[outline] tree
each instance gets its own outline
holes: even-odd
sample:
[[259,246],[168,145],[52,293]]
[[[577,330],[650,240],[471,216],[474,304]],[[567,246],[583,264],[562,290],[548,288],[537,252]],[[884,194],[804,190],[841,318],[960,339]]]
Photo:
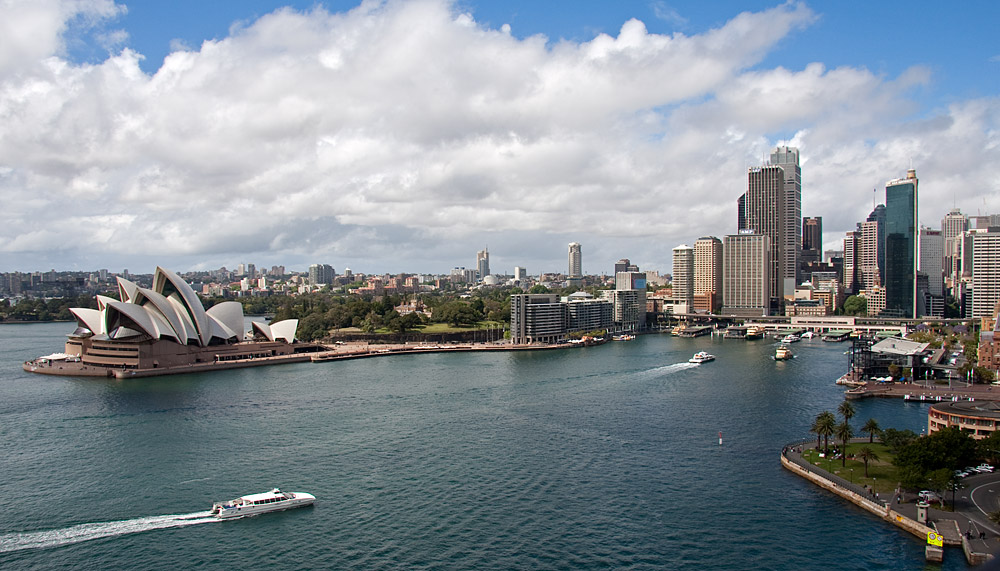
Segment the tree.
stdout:
[[541,294],[550,293],[550,289],[545,286],[540,284],[536,284],[530,288],[528,293],[533,294]]
[[[901,482],[924,484],[933,478],[937,480],[941,480],[941,474],[948,474],[961,467],[974,463],[978,457],[977,444],[968,433],[962,431],[956,427],[950,427],[914,440],[899,450],[893,462],[899,469],[901,476]],[[907,478],[905,482],[902,478],[904,472]]]
[[892,428],[888,428],[882,431],[881,440],[886,445],[890,452],[897,453],[910,443],[917,439],[918,435],[911,430],[900,430]]
[[856,295],[852,295],[845,300],[843,307],[844,314],[849,315],[863,315],[867,313],[867,302],[866,298]]
[[846,467],[847,446],[849,441],[853,436],[853,430],[849,423],[845,420],[845,421],[836,426],[836,435],[841,441],[843,446],[842,457],[842,467]]
[[1000,458],[1000,431],[993,431],[986,437],[977,442],[977,451],[980,457],[992,463],[996,463]]
[[824,411],[818,415],[817,420],[818,428],[816,432],[824,438],[824,453],[828,453],[829,449],[828,441],[830,436],[834,434],[836,429],[836,419],[832,412]]
[[873,418],[869,418],[863,426],[861,430],[862,433],[868,433],[870,438],[870,443],[873,443],[874,435],[880,431],[879,423]]
[[865,478],[869,477],[868,473],[868,469],[869,463],[879,460],[879,457],[875,451],[871,448],[867,446],[863,446],[858,452],[857,456],[861,459],[864,464],[865,470]]
[[848,423],[852,417],[856,414],[855,409],[852,403],[848,400],[844,400],[838,407],[838,412],[843,418],[845,423]]

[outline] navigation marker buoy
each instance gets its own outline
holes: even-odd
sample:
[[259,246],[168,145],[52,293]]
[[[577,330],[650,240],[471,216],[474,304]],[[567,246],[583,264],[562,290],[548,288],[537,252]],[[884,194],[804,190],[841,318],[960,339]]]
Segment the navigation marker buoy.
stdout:
[[722,433],[720,430],[718,435],[719,437],[719,444],[721,447],[722,443]]

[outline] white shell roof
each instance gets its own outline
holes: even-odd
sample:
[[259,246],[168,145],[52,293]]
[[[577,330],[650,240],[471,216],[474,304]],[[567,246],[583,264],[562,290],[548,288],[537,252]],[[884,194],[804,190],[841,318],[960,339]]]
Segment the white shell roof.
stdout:
[[[168,339],[183,344],[193,344],[204,347],[215,341],[238,342],[243,338],[243,305],[233,301],[220,303],[206,311],[194,290],[175,273],[157,266],[152,288],[141,288],[126,279],[118,278],[120,301],[104,296],[97,296],[99,309],[71,308],[80,326],[96,334],[112,334],[117,328],[125,328],[146,334],[155,339]],[[287,320],[270,325],[265,334],[271,340],[282,339],[290,343],[294,341],[298,320]]]

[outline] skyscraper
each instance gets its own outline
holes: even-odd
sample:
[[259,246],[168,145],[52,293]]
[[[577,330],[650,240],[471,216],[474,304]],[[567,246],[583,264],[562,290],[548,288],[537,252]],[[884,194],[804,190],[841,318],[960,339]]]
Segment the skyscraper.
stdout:
[[[807,262],[820,262],[822,254],[822,217],[806,217],[802,219],[802,238],[800,258],[800,270]],[[803,281],[804,276],[800,276],[800,282]]]
[[683,244],[673,249],[673,266],[672,275],[673,291],[672,295],[675,305],[675,313],[690,313],[693,309],[694,285],[694,249],[689,246]]
[[796,147],[779,146],[770,154],[770,163],[781,168],[784,173],[785,208],[781,216],[784,227],[783,243],[781,247],[782,259],[781,263],[784,295],[792,296],[799,279],[799,263],[802,247],[800,237],[802,233],[801,198],[801,170],[799,162],[799,151]]
[[568,276],[571,278],[578,278],[582,277],[582,254],[581,245],[575,242],[569,243],[568,258]]
[[745,230],[739,234],[725,236],[723,243],[723,314],[750,316],[767,315],[770,311],[770,284],[771,266],[769,258],[771,249],[768,236]]
[[943,317],[944,299],[943,262],[943,235],[942,231],[924,227],[919,229],[918,242],[918,268],[919,276],[926,276],[926,291],[921,291],[917,301],[920,308],[919,316],[926,316]]
[[748,190],[738,199],[738,231],[750,230],[769,238],[769,296],[780,300],[786,295],[792,295],[796,284],[801,246],[801,173],[798,149],[791,147],[777,147],[771,154],[770,164],[748,169]]
[[918,317],[916,284],[917,256],[918,181],[914,169],[909,169],[906,178],[889,181],[886,185],[886,206],[885,271],[886,307],[883,313],[888,316],[909,318]]
[[478,279],[483,280],[486,276],[490,275],[488,248],[481,251],[477,252],[477,265]]
[[[723,287],[723,247],[720,239],[713,236],[698,238],[694,245],[694,292],[696,309],[712,312],[717,310],[721,302]],[[701,299],[708,303],[700,303]]]
[[953,209],[942,219],[943,249],[943,267],[945,275],[945,288],[951,290],[961,278],[960,258],[962,233],[968,229],[968,221],[959,209]]
[[[885,205],[879,204],[873,210],[866,219],[866,222],[874,223],[874,229],[876,233],[874,237],[876,250],[866,254],[868,260],[874,259],[874,265],[878,267],[879,275],[879,284],[885,283],[885,236],[886,220]],[[869,247],[873,238],[869,235]]]

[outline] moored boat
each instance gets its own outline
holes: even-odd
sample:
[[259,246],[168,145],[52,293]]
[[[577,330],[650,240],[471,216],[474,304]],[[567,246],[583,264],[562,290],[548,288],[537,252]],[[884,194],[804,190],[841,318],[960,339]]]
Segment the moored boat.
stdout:
[[791,334],[784,336],[781,342],[787,344],[797,342],[801,339],[799,336],[794,334]]
[[781,345],[776,349],[775,356],[775,360],[787,360],[793,357],[791,350],[787,346]]
[[280,491],[277,487],[269,492],[246,495],[227,502],[217,502],[213,504],[210,514],[220,519],[246,517],[275,511],[279,511],[311,505],[315,501],[315,497],[311,494],[300,492],[293,493]]
[[715,360],[716,357],[704,351],[701,351],[694,354],[692,358],[689,359],[689,363],[694,363],[699,364]]

